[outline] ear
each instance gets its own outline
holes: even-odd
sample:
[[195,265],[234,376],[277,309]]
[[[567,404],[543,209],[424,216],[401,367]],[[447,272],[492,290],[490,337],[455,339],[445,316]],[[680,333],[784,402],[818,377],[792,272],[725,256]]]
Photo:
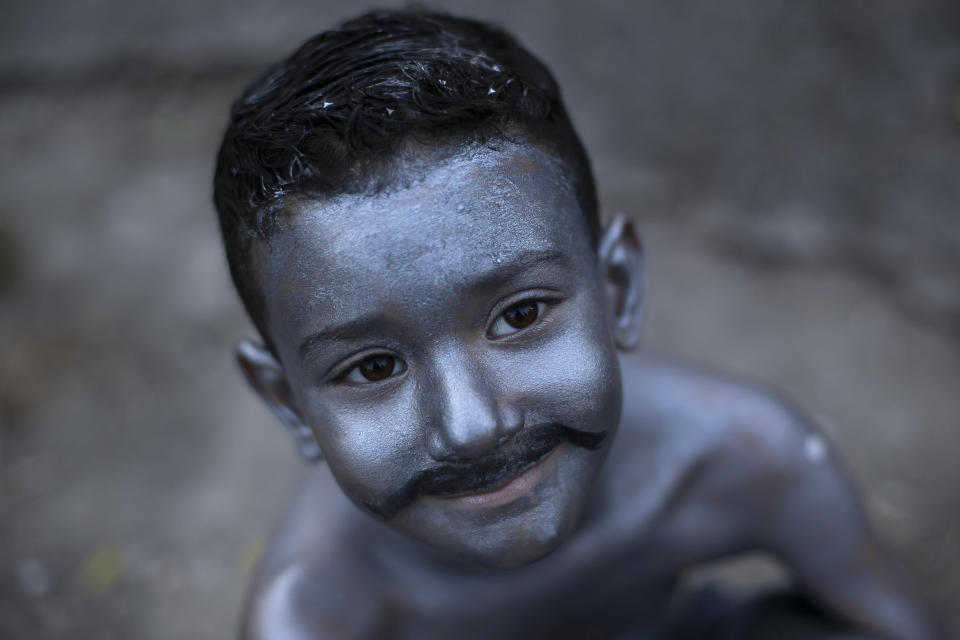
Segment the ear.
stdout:
[[614,337],[617,347],[624,350],[631,350],[639,344],[640,314],[643,296],[643,265],[642,246],[629,217],[623,213],[617,213],[605,228],[599,244],[598,258],[614,320]]
[[306,423],[295,403],[290,385],[282,366],[270,352],[262,346],[243,339],[235,346],[235,354],[240,368],[246,379],[272,412],[287,429],[293,437],[300,452],[306,460],[314,462],[322,460],[322,453],[314,433]]

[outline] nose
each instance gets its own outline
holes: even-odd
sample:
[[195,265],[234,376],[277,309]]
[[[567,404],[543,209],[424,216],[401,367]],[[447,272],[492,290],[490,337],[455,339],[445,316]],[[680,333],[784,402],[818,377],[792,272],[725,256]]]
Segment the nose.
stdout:
[[515,409],[505,393],[499,392],[495,379],[485,371],[485,366],[460,353],[443,359],[437,370],[434,390],[426,392],[436,394],[435,426],[428,435],[430,456],[439,461],[461,461],[479,457],[496,449],[522,428],[522,415]]

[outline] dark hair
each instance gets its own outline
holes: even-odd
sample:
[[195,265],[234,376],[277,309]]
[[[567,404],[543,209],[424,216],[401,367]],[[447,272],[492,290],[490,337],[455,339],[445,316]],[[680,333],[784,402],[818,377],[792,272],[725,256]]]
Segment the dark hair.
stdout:
[[252,83],[232,106],[231,118],[219,151],[214,179],[214,198],[232,277],[249,314],[270,347],[262,295],[251,256],[254,243],[267,241],[282,209],[293,197],[326,198],[347,193],[375,192],[396,181],[399,171],[397,157],[404,145],[413,142],[436,146],[518,138],[545,146],[567,164],[575,192],[595,244],[599,226],[595,188],[588,159],[564,108],[556,82],[545,66],[503,31],[483,23],[418,9],[373,11],[307,40],[297,51]]

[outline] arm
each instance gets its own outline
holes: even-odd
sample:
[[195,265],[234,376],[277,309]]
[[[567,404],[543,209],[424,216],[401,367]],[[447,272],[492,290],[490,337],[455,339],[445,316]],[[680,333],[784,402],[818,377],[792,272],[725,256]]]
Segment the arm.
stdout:
[[755,505],[758,510],[754,515],[763,544],[779,555],[788,565],[809,597],[833,614],[862,630],[901,640],[931,640],[943,637],[915,589],[894,558],[884,549],[871,530],[855,491],[822,436],[809,424],[784,411],[783,421],[765,428],[765,437],[771,448],[772,457],[761,470],[762,489],[754,489],[760,496]]

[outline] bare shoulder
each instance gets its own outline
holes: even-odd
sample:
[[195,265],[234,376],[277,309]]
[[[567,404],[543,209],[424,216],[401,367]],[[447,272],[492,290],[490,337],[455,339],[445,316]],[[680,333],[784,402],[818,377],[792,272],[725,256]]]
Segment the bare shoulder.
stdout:
[[859,501],[827,439],[807,417],[786,399],[760,386],[662,360],[630,357],[623,360],[625,397],[623,429],[627,431],[626,442],[652,439],[662,458],[687,470],[671,503],[678,525],[684,530],[696,531],[695,522],[711,521],[717,534],[709,543],[698,534],[690,533],[698,554],[723,553],[751,545],[778,547],[785,544],[783,524],[803,512],[816,512],[846,526],[860,528],[862,518]]
[[631,412],[646,419],[669,445],[661,448],[668,451],[696,450],[695,464],[669,518],[663,538],[685,546],[686,558],[702,559],[748,549],[770,550],[786,563],[807,595],[830,613],[858,628],[884,637],[926,639],[943,637],[934,618],[930,615],[908,577],[873,535],[856,489],[848,477],[839,456],[813,422],[781,396],[754,385],[660,361],[644,360],[625,363],[625,387]]
[[243,640],[281,640],[359,638],[372,637],[378,614],[379,602],[376,591],[365,577],[367,573],[349,551],[344,523],[349,521],[352,507],[345,502],[324,467],[316,467],[308,473],[288,515],[277,530],[248,596],[240,633]]
[[814,423],[783,396],[757,385],[663,360],[632,357],[624,360],[625,425],[629,429],[652,429],[669,439],[695,441],[694,446],[708,454],[715,463],[735,465],[746,473],[801,473],[811,463],[826,463],[829,456],[829,445]]
[[378,617],[375,598],[365,598],[341,576],[321,574],[315,567],[293,564],[262,580],[251,595],[242,623],[241,636],[244,640],[298,640],[363,638],[372,637],[372,627]]

